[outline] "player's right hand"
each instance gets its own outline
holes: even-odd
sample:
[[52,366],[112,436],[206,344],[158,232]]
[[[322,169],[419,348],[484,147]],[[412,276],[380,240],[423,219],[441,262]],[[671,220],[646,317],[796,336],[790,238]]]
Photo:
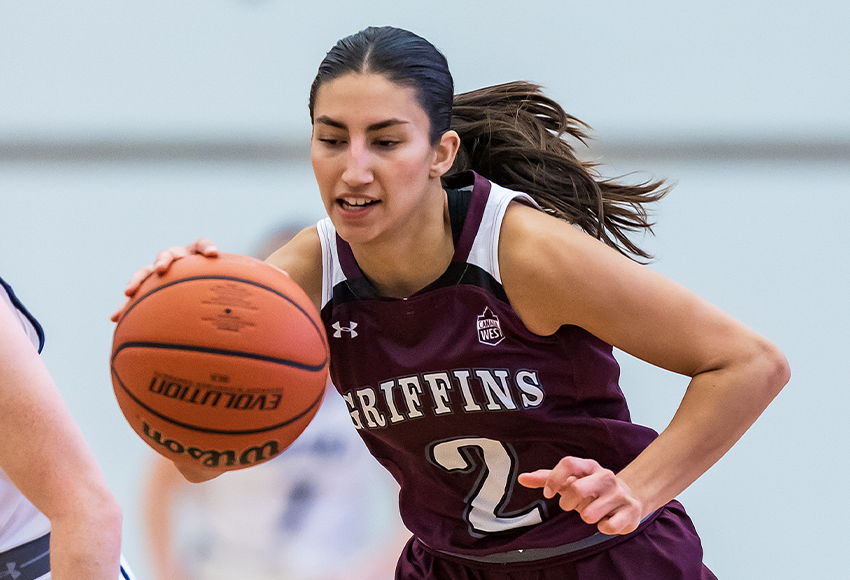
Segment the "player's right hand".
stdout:
[[177,246],[161,251],[157,254],[153,263],[139,268],[133,275],[125,287],[124,293],[127,298],[122,306],[110,316],[111,321],[117,322],[125,310],[130,300],[144,280],[154,273],[161,274],[167,272],[173,262],[179,258],[194,254],[199,254],[209,257],[218,257],[218,248],[209,238],[200,238],[184,247]]
[[173,462],[177,469],[186,480],[191,483],[201,483],[215,478],[224,473],[224,470],[219,471],[198,467],[184,463]]

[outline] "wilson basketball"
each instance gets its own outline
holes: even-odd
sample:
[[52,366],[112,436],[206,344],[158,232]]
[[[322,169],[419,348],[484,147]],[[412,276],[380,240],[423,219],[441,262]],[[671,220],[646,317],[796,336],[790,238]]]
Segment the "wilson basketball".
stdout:
[[305,293],[281,270],[252,258],[224,253],[215,259],[194,255],[176,260],[165,275],[151,275],[141,286],[115,327],[111,357],[111,377],[117,401],[129,424],[150,447],[175,462],[220,470],[240,469],[269,460],[285,449],[306,427],[318,409],[325,391],[329,359],[327,340],[317,312]]

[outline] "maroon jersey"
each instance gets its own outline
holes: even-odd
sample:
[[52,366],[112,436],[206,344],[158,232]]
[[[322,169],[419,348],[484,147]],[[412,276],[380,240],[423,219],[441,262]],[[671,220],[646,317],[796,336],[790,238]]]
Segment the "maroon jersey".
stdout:
[[329,219],[318,224],[323,250],[323,319],[331,347],[331,378],[346,402],[352,421],[374,456],[392,473],[400,485],[400,512],[407,527],[429,548],[453,554],[486,558],[530,552],[559,556],[559,547],[600,541],[596,526],[584,524],[576,512],[563,512],[555,499],[545,501],[540,490],[527,489],[516,482],[519,473],[552,467],[565,455],[595,459],[604,467],[618,472],[655,438],[655,431],[632,423],[618,382],[619,370],[611,346],[577,326],[564,326],[548,337],[529,332],[512,308],[501,284],[498,257],[499,232],[506,208],[515,199],[533,204],[528,196],[501,188],[470,172],[457,190],[448,190],[456,249],[451,265],[438,280],[406,299],[382,297],[360,270],[347,243],[337,236]]

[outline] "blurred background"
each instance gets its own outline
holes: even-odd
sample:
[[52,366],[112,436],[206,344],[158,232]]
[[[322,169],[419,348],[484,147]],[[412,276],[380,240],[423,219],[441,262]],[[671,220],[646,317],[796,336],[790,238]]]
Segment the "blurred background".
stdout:
[[[150,578],[151,556],[143,538],[141,498],[153,452],[126,425],[112,395],[108,364],[112,327],[108,316],[122,304],[125,281],[161,249],[208,235],[226,252],[252,253],[283,224],[311,223],[324,216],[309,164],[308,90],[320,60],[337,39],[369,25],[397,25],[424,35],[447,55],[459,92],[514,79],[537,81],[572,114],[594,126],[594,139],[584,156],[602,161],[603,174],[666,177],[678,185],[658,207],[656,236],[643,241],[658,259],[650,266],[684,284],[777,343],[791,360],[792,381],[739,444],[681,497],[702,535],[706,562],[722,580],[845,577],[844,553],[849,541],[850,386],[847,379],[850,264],[844,209],[850,190],[850,3],[839,0],[783,1],[600,1],[474,2],[433,0],[426,3],[263,0],[148,0],[141,2],[31,0],[0,3],[0,272],[47,329],[44,357],[125,510],[124,551],[140,579]],[[674,413],[687,381],[620,354],[624,386],[635,420],[662,430]]]

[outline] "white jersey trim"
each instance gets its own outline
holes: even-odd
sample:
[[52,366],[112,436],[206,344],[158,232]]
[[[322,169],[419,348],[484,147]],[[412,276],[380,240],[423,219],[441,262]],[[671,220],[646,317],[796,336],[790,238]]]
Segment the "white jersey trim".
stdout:
[[322,308],[331,301],[333,294],[333,289],[337,283],[344,281],[346,277],[341,268],[337,251],[336,232],[330,218],[323,218],[317,225],[322,251],[322,297],[321,302]]
[[479,228],[474,240],[467,262],[485,270],[501,284],[500,268],[498,258],[499,240],[503,218],[510,202],[516,199],[538,207],[535,201],[527,194],[510,190],[491,182],[491,188]]

